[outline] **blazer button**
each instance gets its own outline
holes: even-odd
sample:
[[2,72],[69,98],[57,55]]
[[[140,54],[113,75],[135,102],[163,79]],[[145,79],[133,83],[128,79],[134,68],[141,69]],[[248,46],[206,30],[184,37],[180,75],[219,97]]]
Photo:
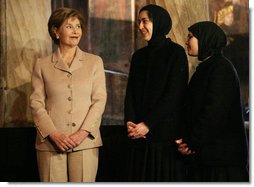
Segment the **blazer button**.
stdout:
[[72,101],[72,97],[68,97],[68,100],[71,101]]
[[67,74],[67,77],[71,77],[71,74]]
[[69,83],[68,88],[71,89],[72,87],[71,83],[70,85]]
[[72,126],[75,127],[77,125],[74,123],[72,123]]
[[68,113],[71,114],[72,114],[72,110],[69,110]]

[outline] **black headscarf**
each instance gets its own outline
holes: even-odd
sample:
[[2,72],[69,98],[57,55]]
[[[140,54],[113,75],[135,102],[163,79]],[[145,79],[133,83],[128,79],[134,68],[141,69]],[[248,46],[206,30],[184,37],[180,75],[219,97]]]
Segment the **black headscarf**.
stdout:
[[156,5],[151,4],[143,7],[139,12],[139,13],[142,11],[147,10],[152,17],[153,27],[153,31],[151,40],[147,43],[150,45],[156,45],[162,43],[160,42],[166,39],[166,35],[168,34],[172,27],[172,22],[171,18],[169,14],[165,9],[161,7]]
[[194,24],[187,29],[198,39],[198,48],[199,50],[198,55],[198,59],[202,61],[203,60],[207,57],[214,54],[219,53],[221,53],[223,48],[225,47],[227,42],[227,38],[224,32],[219,26],[212,22],[206,21],[202,21],[204,22],[199,22]]

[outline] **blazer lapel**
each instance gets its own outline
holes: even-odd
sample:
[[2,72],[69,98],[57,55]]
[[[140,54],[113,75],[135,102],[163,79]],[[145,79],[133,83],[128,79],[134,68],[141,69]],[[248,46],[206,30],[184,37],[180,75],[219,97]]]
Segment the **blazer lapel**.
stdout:
[[72,63],[70,67],[70,71],[72,72],[82,67],[83,63],[81,62],[84,61],[84,58],[81,50],[77,47],[76,54]]
[[52,62],[56,64],[53,66],[58,69],[63,71],[70,72],[70,70],[67,65],[63,62],[60,56],[60,52],[58,47],[57,52],[56,50],[53,54],[53,57]]
[[82,52],[78,47],[76,53],[76,54],[70,67],[67,66],[62,60],[60,56],[60,54],[59,47],[55,53],[53,53],[53,63],[55,63],[54,67],[63,71],[65,71],[71,73],[76,70],[80,68],[81,66],[82,68],[82,61],[84,61],[83,57]]
[[56,60],[55,68],[59,69],[63,71],[70,72],[70,70],[65,63],[61,60],[57,61]]

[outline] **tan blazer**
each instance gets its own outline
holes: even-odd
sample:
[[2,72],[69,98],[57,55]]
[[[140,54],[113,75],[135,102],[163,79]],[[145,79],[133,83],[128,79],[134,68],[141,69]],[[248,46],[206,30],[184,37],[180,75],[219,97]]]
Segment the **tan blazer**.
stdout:
[[72,150],[78,150],[102,146],[102,142],[99,129],[101,122],[102,115],[104,111],[106,102],[106,95],[105,76],[102,59],[98,56],[84,52],[77,48],[76,54],[73,62],[70,68],[61,60],[59,49],[51,55],[37,60],[34,66],[32,77],[32,93],[30,97],[30,105],[32,112],[36,129],[37,129],[36,146],[36,150],[49,151],[55,151],[47,136],[54,131],[58,130],[69,136],[81,128],[91,133],[80,145]]

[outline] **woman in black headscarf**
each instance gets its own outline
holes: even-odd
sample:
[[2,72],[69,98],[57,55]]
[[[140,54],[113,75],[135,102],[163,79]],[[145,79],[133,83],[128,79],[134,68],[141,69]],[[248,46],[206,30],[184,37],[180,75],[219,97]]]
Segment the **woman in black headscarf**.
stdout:
[[227,40],[225,34],[219,26],[212,22],[205,21],[197,23],[188,28],[189,32],[188,39],[186,43],[189,56],[197,56],[200,63],[197,68],[190,81],[187,92],[186,111],[186,131],[183,138],[176,141],[179,144],[178,149],[182,154],[190,155],[189,181],[212,182],[221,182],[248,181],[247,158],[247,144],[242,113],[239,81],[237,73],[230,61],[221,53],[226,44]]
[[136,51],[132,57],[126,94],[124,112],[125,110],[125,123],[127,127],[130,140],[130,153],[128,161],[129,170],[128,175],[128,181],[183,181],[183,170],[181,161],[177,154],[177,150],[174,144],[174,139],[178,137],[177,135],[184,95],[188,84],[188,67],[187,58],[183,47],[171,41],[171,39],[166,37],[170,30],[172,25],[171,19],[169,14],[166,10],[159,6],[153,5],[148,5],[139,10],[139,20],[138,27],[144,39],[148,42],[147,46]]

